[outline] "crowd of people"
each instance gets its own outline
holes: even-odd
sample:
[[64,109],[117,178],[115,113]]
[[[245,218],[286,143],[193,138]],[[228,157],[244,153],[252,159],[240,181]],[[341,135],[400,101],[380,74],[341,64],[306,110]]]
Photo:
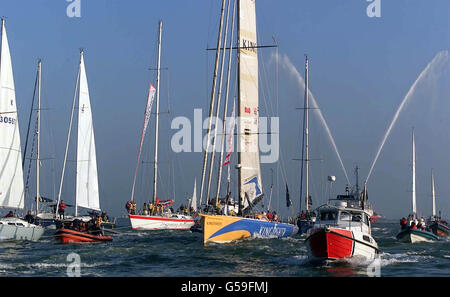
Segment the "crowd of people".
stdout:
[[403,217],[400,221],[401,228],[402,230],[410,228],[414,230],[421,230],[425,231],[426,229],[426,225],[425,220],[422,216],[420,219],[414,218],[414,216],[413,215],[409,215],[408,218]]
[[104,236],[103,231],[101,227],[103,221],[101,216],[97,214],[97,215],[91,217],[93,218],[87,222],[85,222],[79,219],[75,219],[72,221],[65,224],[63,224],[65,228],[80,232],[86,232],[93,235],[99,235]]
[[164,205],[165,204],[158,203],[148,202],[150,203],[144,202],[144,203],[141,211],[137,211],[136,201],[132,200],[127,202],[125,206],[127,213],[132,215],[136,214],[149,215],[157,215],[170,214],[177,213],[187,215],[196,213],[193,207],[189,207],[182,204],[180,206],[177,210],[177,212],[175,212],[172,206],[168,204]]

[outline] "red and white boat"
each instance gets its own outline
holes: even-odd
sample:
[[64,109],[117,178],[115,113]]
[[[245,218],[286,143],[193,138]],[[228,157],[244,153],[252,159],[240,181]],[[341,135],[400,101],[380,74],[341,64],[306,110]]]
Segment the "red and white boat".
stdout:
[[373,214],[373,210],[366,200],[367,195],[364,195],[365,191],[359,195],[349,195],[347,190],[347,195],[338,195],[336,199],[330,199],[327,205],[322,206],[317,209],[318,213],[316,222],[312,228],[308,230],[306,240],[309,256],[313,258],[326,260],[331,259],[360,258],[364,260],[373,260],[379,252],[378,245],[371,234],[371,227],[370,218]]
[[156,216],[148,215],[129,215],[131,226],[133,230],[189,230],[194,225],[194,221],[193,217],[187,215],[177,214],[171,214],[166,212],[161,215]]

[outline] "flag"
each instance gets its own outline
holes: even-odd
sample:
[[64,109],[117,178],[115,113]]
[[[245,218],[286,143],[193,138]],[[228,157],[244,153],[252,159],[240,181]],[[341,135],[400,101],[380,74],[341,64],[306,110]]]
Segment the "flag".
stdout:
[[286,204],[288,208],[292,205],[292,203],[290,199],[288,187],[287,183],[286,182]]
[[148,95],[147,105],[146,106],[144,123],[143,128],[143,133],[141,134],[145,134],[146,128],[147,128],[151,113],[152,105],[153,103],[156,90],[156,88],[150,83]]
[[224,166],[230,163],[230,159],[233,147],[233,136],[235,125],[235,104],[233,101],[233,109],[231,117],[229,120],[227,128],[227,133],[228,137],[227,141],[228,145],[227,150],[227,154],[225,158],[225,160],[222,166]]
[[132,190],[131,199],[132,201],[134,198],[134,192],[135,188],[136,180],[139,164],[142,148],[144,138],[151,114],[152,105],[154,100],[154,96],[156,91],[156,88],[150,83],[148,94],[147,104],[145,110],[145,114],[144,121],[142,129],[141,137],[138,154],[134,178]]

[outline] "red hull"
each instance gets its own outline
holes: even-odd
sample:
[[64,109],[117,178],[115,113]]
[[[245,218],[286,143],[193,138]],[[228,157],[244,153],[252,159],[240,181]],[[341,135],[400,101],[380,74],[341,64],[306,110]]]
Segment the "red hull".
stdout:
[[93,242],[103,242],[112,241],[112,237],[111,236],[107,236],[93,235],[85,232],[81,232],[69,229],[61,228],[60,227],[55,234],[55,239],[60,241],[61,243],[65,244],[70,243]]
[[329,230],[319,229],[313,232],[306,240],[310,252],[314,257],[324,259],[341,259],[350,257],[353,255],[354,247],[354,238],[352,232],[348,230],[330,228]]

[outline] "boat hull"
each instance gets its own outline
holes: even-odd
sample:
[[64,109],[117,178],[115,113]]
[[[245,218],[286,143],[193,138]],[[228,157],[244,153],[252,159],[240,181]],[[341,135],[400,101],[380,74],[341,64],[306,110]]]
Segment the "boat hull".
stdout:
[[56,232],[54,236],[56,240],[64,244],[73,243],[77,243],[100,242],[107,242],[112,241],[112,237],[110,236],[93,235],[85,232],[81,232],[69,229],[61,228],[56,231]]
[[438,236],[430,232],[421,230],[413,229],[408,228],[408,229],[403,230],[399,233],[398,233],[396,237],[399,241],[409,243],[424,242],[428,242],[435,241],[439,240]]
[[214,242],[215,243],[226,243],[246,238],[275,238],[288,237],[297,234],[298,228],[296,225],[266,221],[257,219],[245,218],[233,216],[217,215],[209,215],[201,214],[202,220],[201,226],[202,226],[204,237],[204,243]]
[[450,232],[450,231],[449,227],[445,225],[438,222],[434,222],[429,225],[429,230],[434,234],[440,237],[448,237]]
[[379,252],[378,247],[375,241],[371,236],[362,233],[358,233],[354,231],[337,228],[319,228],[312,231],[305,241],[308,249],[308,253],[311,258],[325,260],[331,260],[351,258],[354,257],[373,261]]
[[0,220],[0,241],[9,240],[21,240],[38,241],[43,234],[45,229],[43,227],[34,225],[35,224],[30,224],[22,220],[15,218],[4,218]]
[[161,216],[139,215],[129,215],[131,226],[133,230],[189,230],[194,224],[194,219],[189,216],[185,216],[167,217]]

